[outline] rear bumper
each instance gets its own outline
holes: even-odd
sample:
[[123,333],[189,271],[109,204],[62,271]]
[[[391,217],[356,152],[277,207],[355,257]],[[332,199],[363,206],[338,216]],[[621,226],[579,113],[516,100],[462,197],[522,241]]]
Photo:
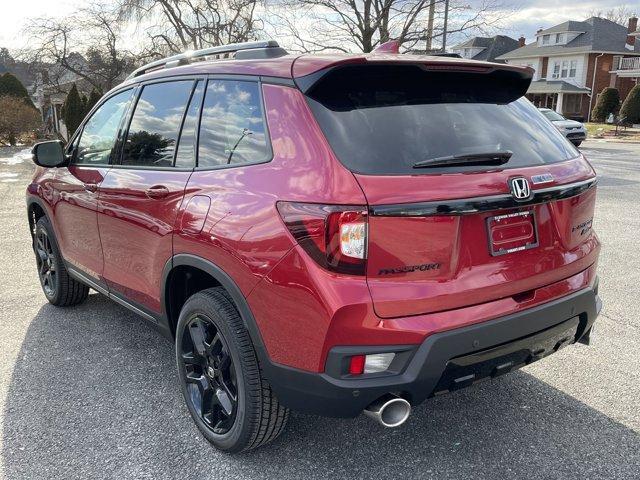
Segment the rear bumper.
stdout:
[[[540,359],[567,345],[581,340],[586,344],[592,326],[601,308],[596,281],[593,287],[586,288],[561,298],[527,310],[478,324],[429,335],[422,344],[413,346],[335,347],[329,352],[325,373],[312,373],[271,363],[265,366],[265,374],[281,403],[296,411],[335,417],[354,417],[378,397],[390,392],[400,394],[415,405],[436,394],[464,387],[484,378],[498,376]],[[393,372],[356,378],[341,373],[349,355],[383,351],[396,352],[396,358],[390,368]]]

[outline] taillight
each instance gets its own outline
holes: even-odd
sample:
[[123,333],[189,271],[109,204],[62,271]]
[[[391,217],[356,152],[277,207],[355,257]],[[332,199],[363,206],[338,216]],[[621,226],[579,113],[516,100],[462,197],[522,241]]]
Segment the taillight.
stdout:
[[300,246],[321,266],[331,271],[356,275],[365,275],[367,248],[367,208],[362,206],[323,205],[319,204],[284,202],[277,202],[277,208],[285,224]]

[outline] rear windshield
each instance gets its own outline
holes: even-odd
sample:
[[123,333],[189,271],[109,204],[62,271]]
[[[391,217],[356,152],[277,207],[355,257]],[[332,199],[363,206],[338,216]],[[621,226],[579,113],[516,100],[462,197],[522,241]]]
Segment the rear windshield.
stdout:
[[515,81],[508,77],[466,72],[427,71],[416,65],[344,67],[331,71],[307,92],[307,98],[313,112],[336,155],[351,170],[358,173],[381,175],[428,174],[495,169],[495,166],[445,166],[422,169],[412,168],[416,162],[447,156],[506,151],[513,153],[510,160],[499,169],[540,165],[566,160],[578,156],[578,152],[538,110],[513,87]]

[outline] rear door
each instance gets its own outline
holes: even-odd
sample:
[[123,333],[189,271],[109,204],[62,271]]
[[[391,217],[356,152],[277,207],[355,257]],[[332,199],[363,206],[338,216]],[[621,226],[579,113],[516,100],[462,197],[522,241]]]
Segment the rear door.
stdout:
[[599,244],[591,229],[595,198],[595,173],[580,154],[522,95],[527,88],[513,88],[519,81],[499,72],[432,70],[420,65],[384,65],[337,68],[308,92],[310,106],[339,159],[356,175],[369,204],[367,280],[378,316],[386,318],[450,310],[502,298],[528,299],[533,290],[580,273],[595,262]]
[[[109,172],[100,187],[98,221],[104,254],[104,276],[112,292],[153,313],[161,313],[160,290],[163,268],[172,255],[172,237],[177,214],[184,195],[185,186],[194,167],[194,111],[197,120],[202,99],[203,81],[196,79],[182,79],[148,84],[141,86],[123,146],[122,158]],[[181,130],[185,133],[179,138]]]

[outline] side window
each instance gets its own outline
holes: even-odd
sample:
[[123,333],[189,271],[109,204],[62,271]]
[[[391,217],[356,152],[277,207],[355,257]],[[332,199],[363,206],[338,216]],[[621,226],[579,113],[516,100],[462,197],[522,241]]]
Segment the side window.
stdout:
[[172,167],[174,154],[179,131],[194,82],[189,80],[152,84],[144,86],[135,108],[131,121],[124,146],[122,165],[153,167]]
[[175,167],[191,167],[195,166],[195,162],[196,136],[202,101],[202,97],[204,92],[204,81],[198,81],[195,89],[190,101],[186,116],[181,131],[175,163]]
[[258,82],[223,80],[210,80],[207,86],[200,128],[198,166],[205,167],[234,164],[254,163],[268,160],[271,153],[268,145]]
[[79,164],[99,165],[108,164],[115,144],[119,126],[128,104],[132,96],[133,90],[128,90],[117,94],[105,101],[94,113],[86,123],[80,136],[74,163]]

